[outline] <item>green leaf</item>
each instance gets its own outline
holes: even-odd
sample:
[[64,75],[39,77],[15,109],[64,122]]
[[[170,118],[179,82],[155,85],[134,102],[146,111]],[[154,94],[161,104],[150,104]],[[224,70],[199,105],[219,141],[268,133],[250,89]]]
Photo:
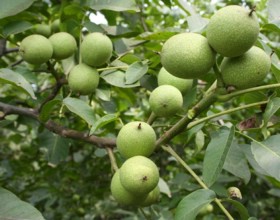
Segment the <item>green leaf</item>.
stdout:
[[250,216],[249,215],[248,211],[244,205],[238,201],[230,199],[223,199],[223,203],[224,201],[227,202],[228,202],[232,204],[238,212],[240,216],[240,219],[243,220],[248,220]]
[[114,121],[118,120],[118,115],[116,114],[110,114],[106,115],[98,119],[93,125],[90,131],[90,135],[91,135],[98,129],[99,129],[104,126]]
[[206,150],[205,157],[203,163],[203,179],[206,184],[206,185],[211,186],[216,180],[221,172],[228,152],[232,143],[234,135],[234,127],[231,127],[230,129],[226,127],[222,127],[219,131],[216,132],[211,136],[211,140]]
[[63,100],[63,103],[69,110],[83,119],[90,125],[93,125],[96,120],[94,111],[93,110],[86,102],[80,99],[68,97]]
[[46,122],[49,118],[55,106],[60,105],[62,101],[58,99],[55,99],[51,100],[44,105],[40,112],[39,119],[44,122]]
[[160,189],[160,192],[166,194],[170,199],[171,197],[171,192],[169,187],[167,183],[161,178],[160,177],[158,185]]
[[104,79],[105,81],[111,85],[118,87],[125,88],[137,87],[141,85],[140,84],[139,82],[135,82],[137,83],[127,85],[125,82],[125,73],[123,71],[117,70],[115,71],[105,71],[101,73],[100,77]]
[[134,11],[138,12],[139,10],[139,8],[137,6],[137,5],[134,0],[121,0],[115,1],[117,0],[89,0],[88,2],[88,6],[94,10],[103,10],[122,11]]
[[1,187],[0,188],[0,199],[1,197],[0,204],[0,219],[7,219],[28,220],[44,220],[44,218],[40,212],[34,207],[28,203],[25,202],[21,200],[15,195],[11,192]]
[[33,99],[36,99],[33,89],[29,82],[20,74],[9,69],[3,68],[4,69],[0,69],[0,83],[2,80],[2,82],[11,84],[22,90],[26,93],[30,95]]
[[255,159],[261,168],[265,170],[269,175],[280,181],[280,174],[279,170],[280,164],[280,150],[279,145],[280,139],[280,135],[273,135],[275,136],[271,136],[263,142],[259,142],[255,140],[251,145],[251,149]]
[[277,20],[279,20],[280,18],[280,1],[278,0],[268,0],[267,6],[268,12],[268,16],[270,21]]
[[223,169],[224,169],[236,176],[239,177],[244,180],[245,184],[246,184],[250,181],[251,175],[251,173],[249,167],[247,163],[247,160],[243,152],[236,141],[234,141],[230,148],[224,164]]
[[265,111],[263,115],[263,127],[266,127],[268,122],[269,122],[270,119],[276,112],[280,107],[280,99],[279,97],[275,97],[271,99],[268,103],[266,107]]
[[0,3],[0,19],[10,16],[15,15],[22,11],[23,11],[32,5],[35,0],[1,0]]
[[138,81],[142,76],[146,74],[148,70],[148,66],[147,62],[135,62],[129,66],[125,73],[125,83],[128,84],[132,84]]
[[206,189],[200,189],[191,193],[182,199],[178,205],[176,209],[175,216],[174,220],[195,220],[197,215],[201,209],[202,208],[214,200],[216,196],[214,191]]
[[50,165],[56,165],[60,162],[66,159],[68,155],[69,149],[69,143],[68,139],[62,137],[58,135],[52,133],[48,131],[46,131],[40,135],[40,145],[41,147],[45,147],[48,151],[47,152],[47,159]]
[[253,154],[252,153],[250,145],[246,144],[242,144],[244,145],[240,145],[240,149],[242,150],[246,157],[246,159],[247,159],[249,163],[256,172],[263,175],[267,175],[266,171],[261,168],[255,159]]
[[10,35],[20,33],[25,31],[31,28],[32,26],[33,28],[33,24],[29,23],[31,22],[23,21],[14,21],[12,22],[11,22],[5,25],[3,29],[3,33],[4,37],[8,37]]

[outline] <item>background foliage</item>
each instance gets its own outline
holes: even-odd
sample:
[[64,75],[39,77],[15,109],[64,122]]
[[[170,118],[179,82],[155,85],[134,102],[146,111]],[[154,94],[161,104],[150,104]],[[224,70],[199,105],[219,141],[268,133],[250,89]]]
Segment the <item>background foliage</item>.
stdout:
[[[123,207],[118,205],[111,196],[109,188],[112,175],[112,169],[108,154],[112,146],[118,165],[124,161],[114,149],[114,139],[123,124],[136,120],[148,120],[150,113],[148,99],[150,91],[157,86],[156,76],[161,67],[159,55],[163,42],[176,33],[188,31],[205,34],[205,28],[211,15],[219,8],[232,4],[237,4],[252,8],[256,5],[256,12],[260,21],[261,31],[257,44],[268,53],[274,52],[271,56],[273,65],[265,83],[273,86],[247,93],[237,94],[229,101],[218,100],[199,116],[201,123],[188,124],[188,128],[174,138],[169,143],[185,162],[202,178],[209,189],[202,189],[196,180],[171,155],[168,146],[165,150],[159,149],[151,157],[160,169],[161,179],[160,183],[161,199],[159,203],[143,210],[150,219],[191,219],[190,209],[199,209],[212,201],[217,196],[225,199],[223,204],[235,219],[248,219],[249,215],[261,219],[280,219],[280,186],[279,113],[280,101],[279,96],[280,66],[279,61],[280,5],[278,0],[253,0],[249,1],[231,0],[210,1],[156,0],[74,0],[70,1],[1,0],[0,5],[0,118],[0,179],[1,183],[0,196],[0,218],[1,214],[1,202],[30,208],[29,214],[37,219],[41,214],[47,219],[145,219],[143,212],[133,207]],[[51,25],[56,19],[60,20],[59,30],[71,33],[79,43],[81,34],[98,31],[107,33],[114,43],[114,53],[110,63],[111,69],[105,68],[100,70],[102,80],[95,94],[89,97],[71,94],[66,83],[66,76],[78,59],[78,54],[59,63],[50,62],[41,66],[32,66],[22,61],[17,52],[17,48],[21,40],[33,32],[33,26],[41,23]],[[191,107],[202,98],[215,80],[215,73],[211,70],[204,78],[197,81],[193,87],[184,97],[184,110],[172,118],[158,118],[153,125],[159,137],[187,113],[187,109]],[[213,203],[214,207],[213,211],[196,217],[200,219],[226,219],[217,204]],[[242,200],[227,200],[227,189],[230,185],[238,187],[242,193]],[[107,22],[101,25],[94,15],[104,16]],[[20,201],[17,197],[37,208],[38,212]],[[252,104],[237,111],[228,110]],[[80,135],[84,134],[92,135],[93,139]]]

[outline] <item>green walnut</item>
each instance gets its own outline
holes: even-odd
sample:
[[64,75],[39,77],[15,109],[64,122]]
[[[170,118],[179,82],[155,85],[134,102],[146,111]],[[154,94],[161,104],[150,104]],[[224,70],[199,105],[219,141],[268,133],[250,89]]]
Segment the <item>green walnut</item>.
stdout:
[[253,46],[251,49],[244,54],[238,57],[224,58],[221,64],[221,70],[222,78],[226,86],[232,86],[238,89],[244,89],[254,87],[263,84],[263,81],[270,69],[271,65],[271,60],[269,56],[261,49],[257,47]]
[[199,78],[206,74],[211,69],[215,62],[215,53],[208,43],[207,39],[203,36],[199,34],[195,33],[180,33],[169,38],[164,44],[162,48],[161,55],[161,62],[164,68],[171,74],[177,77],[186,79],[190,79]]
[[144,200],[145,201],[141,202],[140,206],[144,207],[151,206],[153,204],[157,203],[159,201],[160,195],[160,190],[158,185],[157,187],[152,190]]
[[51,42],[45,37],[41,35],[35,34],[28,36],[23,39],[20,45],[19,52],[25,61],[31,64],[35,64],[39,65],[44,63],[48,61],[52,56],[53,52],[53,48]]
[[37,34],[42,35],[46,37],[49,37],[51,34],[51,27],[47,24],[36,24],[35,26],[34,24],[33,30],[34,34]]
[[176,87],[169,85],[161,85],[152,91],[149,98],[149,102],[151,110],[153,111],[155,115],[159,116],[164,117],[172,116],[180,111],[182,107],[183,103],[183,98],[181,93]]
[[88,65],[95,67],[101,66],[107,62],[108,62],[112,55],[113,47],[112,42],[109,37],[104,34],[98,32],[94,32],[87,35],[84,39],[81,44],[81,53],[82,61]]
[[76,92],[82,95],[88,95],[95,91],[99,83],[99,75],[96,69],[85,64],[82,63],[77,65],[70,71],[68,79],[68,83],[70,88],[73,92]]
[[235,5],[231,5],[223,8],[217,11],[211,18],[207,27],[206,32],[206,36],[210,44],[216,52],[220,54],[225,57],[233,57],[240,56],[251,48],[257,40],[259,32],[259,25],[257,17],[253,11],[248,10],[243,7]]
[[66,32],[59,32],[52,35],[51,35],[49,39],[53,47],[53,53],[52,58],[59,60],[65,59],[73,55],[74,53],[77,49],[77,44],[75,38],[70,34]]
[[154,151],[155,150],[156,136],[154,129],[148,124],[144,122],[136,121],[135,122],[131,122],[123,126],[118,134],[116,141],[117,147],[118,150],[123,157],[128,158],[139,155],[145,156],[147,157],[151,155]]
[[167,71],[166,70],[164,67],[162,67],[159,72],[157,79],[158,81],[158,85],[170,85],[175,87],[183,94],[184,94],[191,89],[193,84],[193,80],[191,79],[184,79],[174,76]]
[[137,206],[145,201],[145,200],[148,195],[146,194],[140,195],[136,195],[133,193],[129,192],[125,189],[121,183],[120,178],[120,170],[116,171],[112,178],[110,187],[112,195],[117,202],[122,205],[128,205]]
[[142,156],[135,156],[126,160],[123,164],[120,169],[120,179],[121,183],[126,190],[135,195],[146,195],[150,192],[158,185],[159,179],[159,172],[157,167],[153,161],[146,157]]

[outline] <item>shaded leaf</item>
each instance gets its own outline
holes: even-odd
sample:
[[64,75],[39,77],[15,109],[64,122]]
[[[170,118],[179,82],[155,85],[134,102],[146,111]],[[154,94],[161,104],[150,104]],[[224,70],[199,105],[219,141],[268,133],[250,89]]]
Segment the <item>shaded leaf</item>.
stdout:
[[80,99],[68,97],[64,99],[63,102],[68,109],[86,121],[89,125],[93,125],[96,120],[95,118],[95,114],[92,108],[84,101]]
[[49,118],[55,106],[59,105],[61,104],[61,100],[57,99],[52,99],[54,100],[51,100],[44,105],[41,110],[39,115],[39,119],[44,122],[46,122]]
[[240,148],[237,142],[233,142],[227,155],[223,168],[224,169],[236,176],[239,177],[244,180],[244,181],[246,185],[249,181],[251,177],[251,175],[249,167],[247,163],[247,160],[243,152]]
[[114,121],[118,120],[118,115],[116,114],[108,114],[100,118],[95,122],[91,128],[90,133],[91,136],[97,129],[99,129],[104,126]]
[[275,97],[271,99],[268,103],[266,107],[265,111],[263,115],[263,124],[264,122],[263,126],[266,127],[268,122],[269,122],[270,118],[275,114],[278,109],[279,111],[280,105],[280,99],[279,97]]
[[93,9],[96,10],[103,10],[122,11],[139,11],[139,9],[136,4],[134,0],[117,0],[119,1],[111,0],[89,0],[88,2],[88,6]]
[[25,31],[29,29],[34,25],[29,22],[25,21],[15,21],[11,22],[4,26],[3,30],[3,34],[6,38],[7,37],[10,35],[20,33]]
[[36,99],[33,89],[30,83],[20,74],[9,69],[3,68],[4,69],[0,69],[0,83],[2,80],[2,82],[11,84],[22,90],[29,95],[34,99]]
[[3,18],[10,16],[15,15],[24,10],[30,7],[35,0],[1,0],[0,3],[0,19]]
[[34,207],[28,203],[25,202],[21,200],[15,195],[11,192],[1,187],[0,188],[0,199],[1,197],[0,204],[0,219],[7,219],[27,220],[25,219],[32,220],[44,220],[44,218],[40,212]]
[[244,205],[238,201],[237,200],[227,199],[223,199],[223,203],[224,201],[227,202],[228,202],[232,204],[238,212],[240,216],[240,219],[243,220],[248,220],[250,216],[249,215],[248,211]]
[[58,135],[52,133],[48,131],[45,131],[44,133],[40,135],[40,146],[46,148],[47,150],[47,159],[50,165],[56,165],[60,162],[66,159],[68,155],[69,149],[69,143],[68,139],[62,137]]
[[255,140],[251,145],[251,149],[255,159],[261,168],[266,171],[269,175],[280,181],[280,168],[279,170],[280,164],[280,150],[279,145],[280,139],[280,135],[274,135],[262,142],[259,142]]
[[132,84],[138,81],[142,76],[146,74],[148,70],[148,66],[147,62],[135,62],[129,66],[125,73],[125,78],[126,82],[124,83],[128,84]]
[[219,131],[215,132],[211,137],[211,140],[206,150],[205,157],[203,163],[203,179],[206,184],[206,185],[211,186],[217,179],[222,170],[226,157],[233,140],[234,134],[234,127],[231,127],[230,129],[226,127],[222,127]]
[[251,166],[252,166],[253,169],[260,174],[264,175],[268,175],[267,174],[259,165],[255,159],[253,154],[252,153],[250,145],[244,144],[239,146],[241,147],[240,148],[243,152],[246,157],[246,158]]
[[176,209],[175,216],[175,220],[195,220],[199,212],[204,206],[208,204],[214,200],[216,196],[214,191],[206,189],[200,189],[191,193],[182,199],[178,205]]
[[105,81],[111,85],[118,87],[125,88],[135,87],[140,86],[140,84],[139,82],[135,82],[137,83],[127,85],[125,82],[125,73],[123,71],[117,70],[115,71],[105,71],[101,73],[100,77],[104,79]]
[[107,89],[97,88],[95,92],[96,93],[96,97],[97,97],[102,100],[105,101],[110,101],[111,99],[111,93],[110,89]]

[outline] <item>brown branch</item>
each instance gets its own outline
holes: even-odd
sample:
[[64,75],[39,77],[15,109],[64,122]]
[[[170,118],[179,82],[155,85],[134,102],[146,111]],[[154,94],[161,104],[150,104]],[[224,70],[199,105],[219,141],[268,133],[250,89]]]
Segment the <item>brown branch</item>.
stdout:
[[56,83],[52,90],[52,91],[49,95],[41,104],[38,109],[38,110],[40,113],[42,109],[45,104],[50,101],[54,99],[57,95],[60,89],[63,85],[67,83],[67,80],[64,78],[60,79],[56,82]]
[[29,117],[34,119],[45,126],[45,128],[54,133],[67,138],[75,139],[87,142],[95,145],[98,147],[103,148],[110,147],[112,148],[116,146],[116,142],[115,139],[111,138],[107,138],[99,137],[92,135],[90,136],[89,137],[87,133],[78,131],[64,127],[51,120],[47,121],[49,122],[44,123],[40,121],[38,113],[33,109],[22,107],[18,107],[0,102],[0,110],[4,112],[5,115],[12,114],[16,114]]

